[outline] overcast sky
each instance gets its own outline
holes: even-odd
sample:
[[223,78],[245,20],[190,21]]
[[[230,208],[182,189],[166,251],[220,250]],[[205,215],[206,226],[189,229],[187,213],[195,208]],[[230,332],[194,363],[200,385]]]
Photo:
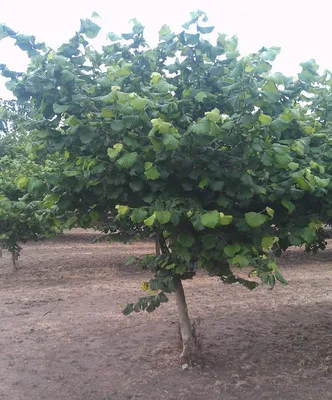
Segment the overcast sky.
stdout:
[[[99,40],[104,40],[107,32],[122,33],[129,30],[128,20],[135,17],[146,27],[146,39],[152,44],[156,43],[160,27],[166,23],[176,30],[188,20],[189,12],[198,9],[205,11],[210,19],[210,23],[216,27],[216,31],[239,36],[240,50],[243,55],[257,50],[263,46],[280,46],[282,51],[276,63],[275,69],[290,75],[296,74],[299,70],[298,63],[314,57],[322,68],[332,69],[332,53],[331,49],[332,25],[331,21],[332,3],[328,0],[251,0],[168,0],[164,1],[140,0],[58,0],[50,2],[43,0],[8,0],[1,5],[0,23],[4,23],[20,33],[36,35],[39,40],[55,48],[72,36],[79,27],[80,18],[90,17],[94,10],[102,17],[98,22],[103,28]],[[4,63],[14,70],[24,70],[27,64],[27,60],[20,50],[14,47],[10,40],[6,39],[0,42],[0,64]],[[4,79],[0,80],[0,97],[9,97],[4,86]]]

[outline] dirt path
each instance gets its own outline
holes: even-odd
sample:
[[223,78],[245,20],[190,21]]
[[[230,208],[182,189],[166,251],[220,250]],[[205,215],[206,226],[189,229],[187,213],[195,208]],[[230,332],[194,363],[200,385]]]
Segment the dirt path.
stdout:
[[18,274],[11,273],[10,258],[6,252],[0,263],[0,400],[123,400],[131,399],[160,400],[278,400],[327,400],[332,398],[332,249],[313,257],[298,251],[291,251],[282,259],[283,271],[290,284],[287,288],[278,286],[273,292],[262,286],[252,293],[239,286],[224,286],[216,279],[200,276],[185,285],[192,319],[199,319],[207,365],[182,371],[177,362],[177,329],[174,299],[151,315],[139,314],[123,317],[120,306],[141,296],[140,284],[148,276],[124,265],[127,256],[145,254],[153,251],[153,246],[146,243],[131,245],[90,243],[94,233],[77,231],[56,240],[24,247]]

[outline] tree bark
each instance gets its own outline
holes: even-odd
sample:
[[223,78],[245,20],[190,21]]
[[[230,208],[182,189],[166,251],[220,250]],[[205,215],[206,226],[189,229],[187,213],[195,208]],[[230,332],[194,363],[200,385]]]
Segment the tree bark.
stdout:
[[158,235],[156,235],[155,240],[155,246],[156,256],[160,256],[161,255],[161,251],[159,239]]
[[179,318],[180,330],[182,341],[182,348],[181,361],[190,364],[194,361],[197,356],[198,350],[196,341],[190,321],[187,306],[183,287],[181,279],[179,279],[175,282],[176,288],[175,294],[178,313]]
[[[179,320],[180,333],[182,342],[182,347],[181,362],[190,364],[194,361],[198,359],[199,348],[197,344],[197,339],[195,331],[191,325],[188,312],[182,281],[180,278],[174,278],[175,288],[175,294]],[[170,253],[165,239],[162,233],[156,231],[156,255],[166,254],[170,255]]]
[[17,256],[16,252],[13,251],[12,254],[12,262],[13,268],[15,272],[18,270],[17,265]]

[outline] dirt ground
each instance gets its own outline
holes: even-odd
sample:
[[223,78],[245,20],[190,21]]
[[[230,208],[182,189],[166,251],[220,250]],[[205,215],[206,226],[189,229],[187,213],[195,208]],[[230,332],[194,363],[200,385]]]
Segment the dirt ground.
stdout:
[[151,314],[135,314],[125,318],[121,313],[121,305],[136,299],[141,293],[140,285],[148,276],[133,267],[125,266],[127,256],[152,253],[153,247],[149,242],[130,245],[99,243],[91,243],[96,233],[75,230],[60,239],[24,246],[17,273],[12,273],[9,253],[0,260],[0,400],[126,400],[130,399],[161,400],[273,400],[324,400],[332,399],[332,248],[315,256],[307,255],[298,250],[289,251],[281,261],[283,273],[289,281],[289,287],[278,286],[272,291],[262,286],[252,292],[238,285],[226,286],[216,279],[201,275],[185,285],[189,307],[192,319],[200,321],[199,330],[202,336],[205,364],[183,370],[178,362],[177,320],[174,299]]

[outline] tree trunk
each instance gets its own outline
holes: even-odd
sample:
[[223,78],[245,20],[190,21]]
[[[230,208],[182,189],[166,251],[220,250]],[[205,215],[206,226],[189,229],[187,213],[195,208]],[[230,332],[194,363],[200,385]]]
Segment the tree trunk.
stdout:
[[158,235],[156,235],[155,240],[155,246],[156,256],[160,256],[161,255],[161,251],[159,239]]
[[[175,287],[175,294],[179,320],[180,333],[182,342],[182,347],[181,362],[190,364],[194,361],[198,359],[199,349],[197,343],[197,339],[195,331],[191,325],[190,322],[187,306],[183,287],[182,282],[180,278],[174,279]],[[162,233],[156,232],[156,256],[163,254],[170,255],[168,247],[164,237]]]
[[181,337],[182,339],[182,348],[181,361],[190,364],[197,358],[198,349],[195,336],[190,322],[186,301],[183,287],[181,279],[178,279],[175,284],[176,284],[176,292],[175,290],[176,301],[179,319]]
[[16,272],[18,270],[17,265],[17,256],[16,252],[12,252],[12,258],[11,256],[12,260],[13,270]]

